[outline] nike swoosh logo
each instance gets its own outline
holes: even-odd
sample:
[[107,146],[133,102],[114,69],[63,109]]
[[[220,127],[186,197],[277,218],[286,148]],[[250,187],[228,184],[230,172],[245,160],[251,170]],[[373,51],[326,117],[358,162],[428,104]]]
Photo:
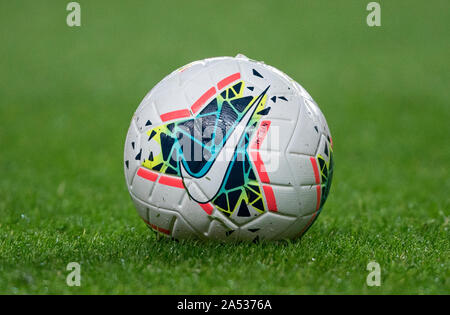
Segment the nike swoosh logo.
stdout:
[[231,161],[226,159],[227,155],[233,157],[239,143],[251,118],[270,86],[268,86],[254,101],[241,120],[229,136],[226,142],[219,152],[207,173],[198,178],[191,176],[186,169],[184,165],[184,161],[181,161],[180,166],[181,175],[187,191],[191,198],[200,203],[206,203],[212,200],[216,196],[223,184],[224,178],[228,170]]

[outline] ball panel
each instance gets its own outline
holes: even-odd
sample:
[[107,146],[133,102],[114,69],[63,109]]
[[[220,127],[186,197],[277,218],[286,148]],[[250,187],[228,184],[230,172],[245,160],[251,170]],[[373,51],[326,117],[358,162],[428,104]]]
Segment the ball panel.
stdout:
[[[293,133],[295,129],[295,121],[291,121],[286,119],[282,120],[276,118],[272,118],[270,112],[264,119],[264,121],[270,121],[270,126],[264,139],[258,150],[260,151],[279,152],[284,153],[285,149],[288,145],[291,139]],[[255,133],[254,138],[258,135]]]
[[312,185],[316,183],[316,181],[311,160],[311,156],[295,153],[289,153],[286,155],[286,159],[290,167],[292,173],[293,183],[297,186]]
[[136,196],[131,195],[132,200],[138,213],[138,214],[143,221],[144,219],[144,222],[148,222],[149,218],[148,213],[148,206],[140,200],[135,197]]
[[[299,115],[302,104],[297,97],[291,96],[286,97],[287,101],[279,97],[281,96],[285,97],[287,93],[275,93],[271,91],[268,97],[268,106],[270,107],[270,111],[266,118],[270,120],[278,120],[282,127],[284,123],[293,124],[292,128],[294,128],[297,123],[298,115]],[[291,132],[290,136],[293,134]]]
[[[189,111],[189,103],[183,89],[177,86],[171,86],[163,90],[159,90],[155,92],[153,99],[155,109],[162,122],[169,121],[183,117],[187,117],[183,112]],[[179,112],[181,115],[169,115],[173,112]],[[189,115],[189,113],[186,114]]]
[[[198,203],[191,199],[185,191],[181,204],[180,211],[180,216],[192,226],[201,234],[205,234],[208,232],[211,220],[210,216],[214,210],[214,206],[210,204],[205,209]],[[211,214],[207,213],[210,212]]]
[[312,100],[305,99],[305,105],[312,113],[313,111],[315,121],[317,122],[317,126],[319,130],[319,133],[327,135],[329,135],[329,131],[328,126],[323,114],[315,102]]
[[216,81],[212,80],[209,72],[203,69],[194,75],[192,75],[190,80],[185,83],[183,90],[186,96],[187,103],[190,110],[194,113],[200,110],[202,106],[208,103],[208,101],[215,97],[217,91],[216,86]]
[[274,196],[276,201],[277,213],[292,216],[299,216],[299,208],[301,205],[301,203],[295,188],[291,186],[286,186],[274,185],[270,184],[271,189],[272,188]]
[[278,236],[292,224],[295,222],[296,218],[287,216],[280,215],[272,212],[268,212],[256,218],[247,224],[241,227],[239,232],[239,236],[247,240],[254,240],[257,236],[261,240],[273,240],[278,239]]
[[241,73],[241,69],[239,67],[238,63],[235,62],[233,58],[228,58],[209,62],[208,67],[207,76],[208,74],[208,80],[210,84],[208,84],[205,86],[214,85],[219,89],[224,88],[219,83],[226,78],[236,73]]
[[134,120],[139,131],[142,135],[143,146],[147,140],[146,133],[148,130],[153,128],[153,127],[162,123],[159,115],[156,110],[153,102],[153,98],[151,98],[142,102],[145,104],[134,116]]
[[230,230],[236,230],[240,227],[238,225],[231,220],[225,215],[220,211],[216,210],[210,215],[211,222],[216,222],[214,221],[220,222],[220,224],[226,227]]
[[296,187],[297,192],[299,200],[301,200],[300,205],[298,209],[298,216],[300,217],[314,213],[318,208],[318,203],[320,203],[320,199],[318,199],[318,191],[319,185],[312,185],[309,186]]
[[148,202],[150,195],[152,191],[156,185],[156,182],[158,174],[157,173],[153,173],[145,169],[138,169],[133,179],[131,186],[129,186],[130,192],[135,196],[144,202]]
[[298,121],[292,137],[286,151],[288,153],[293,153],[314,156],[316,152],[318,143],[320,138],[320,134],[319,130],[320,126],[318,118],[314,114],[307,106],[302,106],[300,112]]
[[237,241],[238,239],[239,233],[235,231],[237,230],[229,227],[222,222],[217,220],[215,220],[211,222],[207,235],[208,239],[214,240],[229,241]]
[[[170,186],[173,185],[177,185],[177,183],[181,183],[181,178],[174,176],[160,175],[158,182],[154,187],[149,200],[150,204],[155,206],[178,211],[182,209],[182,202],[186,192],[182,185],[178,184],[180,186]],[[171,182],[171,180],[175,180],[175,182]]]
[[299,237],[302,236],[314,221],[316,217],[318,212],[314,212],[313,214],[308,215],[297,218],[291,225],[278,236],[278,238],[283,239],[294,239]]
[[153,87],[145,96],[139,105],[135,112],[135,116],[140,113],[143,109],[145,107],[149,105],[154,97],[155,92],[166,89],[164,88],[168,86],[169,86],[178,80],[177,76],[178,72],[178,71],[175,70],[164,78]]
[[198,73],[202,71],[206,68],[206,62],[202,61],[195,61],[180,68],[175,71],[175,74],[178,79],[179,86],[185,86],[190,80],[193,77]]
[[148,221],[151,227],[155,230],[164,234],[168,236],[172,236],[172,233],[177,216],[176,212],[169,210],[158,208],[151,205],[148,205],[149,220]]
[[200,237],[196,231],[192,229],[182,217],[178,216],[175,221],[173,227],[172,233],[172,237],[176,239],[193,239],[200,238]]
[[259,151],[259,155],[264,164],[264,168],[271,184],[282,185],[290,185],[294,183],[293,175],[288,165],[286,157],[282,154],[278,152],[263,151]]

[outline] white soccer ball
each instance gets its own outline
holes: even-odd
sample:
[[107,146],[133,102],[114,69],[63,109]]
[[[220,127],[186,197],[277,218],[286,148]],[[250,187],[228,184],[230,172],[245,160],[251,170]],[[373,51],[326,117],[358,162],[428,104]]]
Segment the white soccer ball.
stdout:
[[242,55],[234,57],[211,58],[191,63],[173,72],[156,85],[145,97],[134,114],[125,142],[124,163],[126,181],[129,192],[140,216],[151,229],[177,239],[193,238],[227,240],[268,240],[291,239],[302,235],[318,216],[327,198],[331,183],[333,168],[331,135],[324,116],[315,102],[302,86],[280,71],[261,62],[253,61]]

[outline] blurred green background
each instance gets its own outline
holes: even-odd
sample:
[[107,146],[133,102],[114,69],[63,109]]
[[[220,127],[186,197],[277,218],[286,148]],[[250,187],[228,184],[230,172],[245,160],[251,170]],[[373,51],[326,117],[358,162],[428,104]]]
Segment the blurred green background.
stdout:
[[[381,1],[381,27],[367,27],[367,1],[81,1],[81,27],[67,27],[67,1],[0,1],[0,293],[450,293],[449,225],[450,105],[449,85],[450,81],[450,3],[446,1]],[[138,218],[127,192],[123,174],[123,145],[130,120],[141,99],[156,83],[173,70],[193,60],[241,53],[279,68],[305,87],[323,110],[333,135],[336,166],[332,190],[322,215],[299,242],[228,245],[209,243],[179,242],[157,239]],[[71,261],[81,262],[82,287],[68,287],[65,282],[66,265]],[[382,270],[382,287],[368,287],[366,264],[372,260],[379,262]]]

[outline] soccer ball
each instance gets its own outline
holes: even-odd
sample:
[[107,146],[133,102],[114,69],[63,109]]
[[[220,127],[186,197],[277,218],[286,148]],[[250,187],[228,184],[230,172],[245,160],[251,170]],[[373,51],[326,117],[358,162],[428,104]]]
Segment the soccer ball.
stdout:
[[219,57],[194,62],[174,71],[160,82],[146,95],[133,116],[125,142],[124,167],[128,190],[140,216],[150,228],[159,233],[178,239],[193,238],[227,240],[267,240],[292,239],[302,235],[318,217],[329,193],[333,173],[332,142],[326,120],[315,102],[302,86],[282,72],[261,62],[253,61],[242,55],[235,57]]

